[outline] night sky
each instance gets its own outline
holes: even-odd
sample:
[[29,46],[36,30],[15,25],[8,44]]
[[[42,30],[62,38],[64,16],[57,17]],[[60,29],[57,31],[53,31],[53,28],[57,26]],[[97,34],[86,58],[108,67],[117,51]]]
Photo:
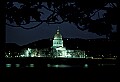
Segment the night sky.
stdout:
[[[19,45],[24,45],[38,40],[50,38],[53,38],[54,34],[55,34],[58,27],[59,25],[60,29],[60,32],[64,38],[74,38],[89,39],[101,38],[105,38],[105,36],[100,36],[94,33],[89,32],[88,33],[86,29],[86,31],[82,31],[78,29],[75,25],[68,23],[57,24],[53,24],[49,25],[45,23],[43,23],[43,24],[38,27],[37,27],[33,29],[28,30],[17,27],[11,27],[6,25],[6,42],[9,43],[17,43]],[[44,16],[43,14],[42,19],[46,19],[47,16],[49,16],[50,12],[44,9],[43,10]],[[35,25],[38,23],[32,23],[25,26],[26,27],[30,27]],[[97,19],[97,15],[98,16],[96,12],[95,16],[92,17],[92,19]],[[106,12],[100,11],[100,17],[102,17],[102,14]],[[19,6],[19,4],[17,3],[14,4],[17,6]],[[46,5],[45,3],[44,5]]]
[[[11,27],[6,25],[6,42],[9,43],[17,43],[19,45],[24,45],[38,40],[50,38],[53,38],[54,34],[55,34],[58,27],[59,25],[60,29],[60,32],[64,38],[74,38],[89,39],[102,38],[106,36],[100,36],[94,33],[89,32],[88,33],[86,29],[86,31],[82,31],[77,28],[73,25],[68,23],[64,23],[62,24],[57,24],[53,25],[53,24],[51,25],[43,24],[38,27],[37,27],[33,29],[28,30],[16,27]],[[30,26],[32,25],[34,24],[30,24]]]

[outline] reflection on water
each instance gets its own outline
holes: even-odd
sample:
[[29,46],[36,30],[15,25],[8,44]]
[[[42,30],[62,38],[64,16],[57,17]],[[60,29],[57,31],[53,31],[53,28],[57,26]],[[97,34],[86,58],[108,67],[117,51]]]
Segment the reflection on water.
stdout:
[[85,63],[84,68],[88,68],[88,64],[86,64]]
[[60,68],[72,67],[73,66],[61,64],[59,65],[55,65],[47,64],[47,67],[51,67]]
[[30,64],[30,67],[34,67],[34,64]]
[[61,65],[55,64],[56,65],[47,64],[47,67],[51,67],[58,68],[64,68],[77,67],[81,67],[88,68],[88,64],[84,64],[84,66],[78,65],[71,65],[59,64]]
[[114,66],[117,64],[98,64],[98,66],[112,66],[110,65]]
[[24,67],[34,67],[34,64],[29,64]]
[[20,64],[16,64],[16,67],[20,67]]
[[11,64],[6,64],[6,67],[11,67]]
[[[89,68],[91,65],[88,64],[84,64],[85,65],[47,64],[46,67],[49,67],[49,68],[70,68],[70,67],[83,67],[83,68]],[[36,65],[35,64],[27,64],[27,65],[23,66],[21,64],[6,64],[6,66],[7,68],[10,68],[10,67],[17,67],[18,69],[19,67],[30,67],[30,68],[36,67]],[[97,64],[96,66],[100,67],[100,66],[115,66],[116,64]],[[38,65],[37,65],[38,66]],[[41,65],[40,66],[41,66]]]

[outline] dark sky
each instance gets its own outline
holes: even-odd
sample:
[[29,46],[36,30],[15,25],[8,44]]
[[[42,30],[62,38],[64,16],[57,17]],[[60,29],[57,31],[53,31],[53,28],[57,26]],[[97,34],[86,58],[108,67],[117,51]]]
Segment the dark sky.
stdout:
[[86,29],[86,31],[82,31],[78,29],[73,25],[68,23],[64,23],[62,24],[50,25],[44,24],[40,25],[40,26],[33,29],[27,30],[21,28],[6,26],[6,42],[9,43],[17,43],[19,45],[24,45],[41,39],[53,38],[54,34],[55,34],[58,27],[59,25],[60,29],[60,32],[64,38],[76,38],[89,39],[102,38],[106,36],[100,36],[94,33],[89,32],[88,33]]
[[[44,23],[38,27],[35,28],[30,30],[26,30],[21,28],[6,26],[6,42],[9,43],[16,43],[20,45],[24,45],[32,42],[35,41],[42,39],[53,38],[54,34],[55,34],[58,27],[58,26],[60,27],[60,31],[63,37],[66,38],[75,38],[88,39],[103,38],[106,36],[100,36],[94,33],[89,32],[88,33],[86,29],[86,31],[82,31],[76,28],[76,26],[72,24],[67,23],[57,24],[48,25],[45,23]],[[47,15],[48,17],[51,12],[47,10],[44,9],[42,10],[44,14],[42,17],[42,19],[46,19]],[[35,24],[33,23],[28,25],[25,27],[30,27],[35,25],[36,23]],[[92,19],[97,19],[97,15],[98,16],[96,12],[95,17],[94,15]],[[100,13],[100,17],[102,17],[102,14],[106,12],[102,11],[100,11],[101,15]],[[15,2],[15,6],[19,7],[20,4],[19,4]],[[45,2],[44,5],[46,5]]]

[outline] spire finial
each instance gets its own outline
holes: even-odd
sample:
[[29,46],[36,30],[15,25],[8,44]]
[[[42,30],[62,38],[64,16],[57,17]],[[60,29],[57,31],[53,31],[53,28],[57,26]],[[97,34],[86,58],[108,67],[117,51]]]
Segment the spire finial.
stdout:
[[59,34],[59,27],[58,25],[57,34]]
[[59,31],[59,27],[58,25],[58,29]]

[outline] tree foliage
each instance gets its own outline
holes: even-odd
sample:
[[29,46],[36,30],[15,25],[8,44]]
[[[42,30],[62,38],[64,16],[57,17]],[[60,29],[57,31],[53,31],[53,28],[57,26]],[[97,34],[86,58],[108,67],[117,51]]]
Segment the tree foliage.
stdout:
[[[120,28],[120,22],[119,24],[120,18],[120,11],[119,13],[120,8],[120,4],[119,0],[91,0],[93,1],[85,0],[11,0],[7,2],[6,3],[6,18],[8,22],[9,20],[9,24],[7,23],[9,25],[13,26],[12,23],[16,23],[17,28],[18,27],[21,27],[27,29],[31,29],[36,27],[44,23],[51,24],[60,24],[64,22],[68,22],[72,24],[76,25],[77,28],[81,30],[88,30],[88,31],[97,33],[99,35],[105,35],[110,36],[114,27],[113,29],[112,25],[116,25],[117,27],[117,31],[119,31],[118,28]],[[30,23],[33,22],[35,22],[30,20],[34,20],[37,22],[39,22],[39,24],[33,27],[29,28],[26,28],[22,26]],[[41,17],[45,15],[44,9],[50,12],[48,16],[44,19]],[[17,5],[15,5],[15,2],[20,3]]]

